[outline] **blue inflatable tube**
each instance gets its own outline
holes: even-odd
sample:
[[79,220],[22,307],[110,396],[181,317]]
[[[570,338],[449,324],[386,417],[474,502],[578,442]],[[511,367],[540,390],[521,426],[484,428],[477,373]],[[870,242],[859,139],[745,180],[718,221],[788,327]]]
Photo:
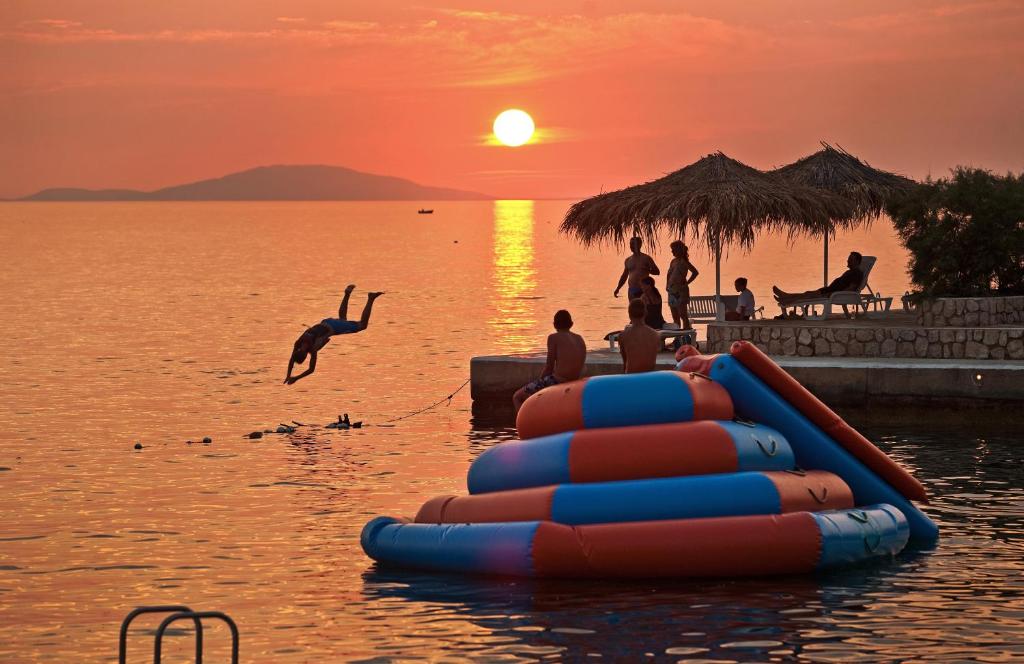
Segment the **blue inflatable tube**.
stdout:
[[[568,525],[767,514],[778,514],[792,510],[785,508],[804,498],[808,504],[812,499],[802,482],[776,484],[773,476],[787,478],[781,473],[744,472],[711,475],[583,484],[560,485],[554,492],[550,520]],[[830,478],[833,489],[818,492],[832,505],[852,506],[852,499],[837,478]]]
[[801,467],[827,470],[844,479],[853,492],[856,504],[886,503],[895,506],[906,516],[912,538],[927,541],[937,540],[939,532],[935,523],[903,496],[816,426],[733,357],[724,354],[715,359],[711,368],[711,378],[726,388],[732,398],[737,414],[744,418],[764,423],[781,432],[789,442]]
[[903,513],[891,505],[881,504],[859,509],[818,512],[812,514],[822,534],[822,549],[819,557],[818,568],[836,567],[855,563],[864,559],[865,552],[874,555],[894,555],[904,548],[910,537],[908,521]]
[[748,426],[729,421],[694,422],[573,431],[525,440],[504,442],[485,451],[471,464],[467,479],[469,493],[474,494],[560,484],[760,470],[787,470],[795,467],[795,457],[789,444],[779,431],[760,425]]
[[904,514],[888,504],[815,513],[801,512],[784,515],[748,516],[656,522],[571,526],[542,521],[507,523],[451,524],[410,523],[383,516],[370,521],[362,530],[361,545],[366,554],[382,565],[438,571],[510,576],[615,578],[640,577],[695,577],[801,573],[897,554],[907,543],[909,532]]
[[405,523],[390,517],[377,517],[364,526],[360,540],[364,552],[374,560],[394,566],[452,572],[520,576],[533,576],[531,553],[534,536],[541,522],[520,522],[489,524],[417,524]]
[[577,484],[569,484],[466,496],[439,496],[425,503],[414,520],[420,523],[485,523],[545,520],[568,525],[770,514],[854,507],[854,500],[849,488],[837,475],[823,471],[800,472],[749,472]]
[[727,420],[733,417],[733,408],[726,390],[709,379],[676,371],[653,371],[645,373],[602,375],[562,384],[536,392],[525,401],[517,414],[516,423],[520,439],[527,439],[576,430],[703,420]]

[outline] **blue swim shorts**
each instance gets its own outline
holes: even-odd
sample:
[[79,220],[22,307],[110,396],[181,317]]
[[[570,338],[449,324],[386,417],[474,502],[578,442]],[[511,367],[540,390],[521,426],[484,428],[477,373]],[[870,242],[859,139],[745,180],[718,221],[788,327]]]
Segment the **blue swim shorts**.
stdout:
[[330,328],[333,334],[349,334],[358,332],[360,328],[358,322],[335,318],[325,318],[320,323]]
[[630,300],[639,298],[642,296],[643,292],[642,288],[634,287],[628,287],[628,297]]
[[548,375],[540,378],[527,384],[524,388],[525,393],[529,396],[534,394],[545,388],[559,384],[559,381],[552,375]]

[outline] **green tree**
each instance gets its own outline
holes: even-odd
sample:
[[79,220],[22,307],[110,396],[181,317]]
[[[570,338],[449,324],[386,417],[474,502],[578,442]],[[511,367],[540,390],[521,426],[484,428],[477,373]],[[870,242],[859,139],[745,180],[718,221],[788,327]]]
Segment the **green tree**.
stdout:
[[903,243],[911,255],[909,271],[912,280],[924,296],[975,296],[1024,294],[1024,174],[1000,176],[982,169],[957,167],[948,178],[925,182],[905,197],[889,204],[888,212]]

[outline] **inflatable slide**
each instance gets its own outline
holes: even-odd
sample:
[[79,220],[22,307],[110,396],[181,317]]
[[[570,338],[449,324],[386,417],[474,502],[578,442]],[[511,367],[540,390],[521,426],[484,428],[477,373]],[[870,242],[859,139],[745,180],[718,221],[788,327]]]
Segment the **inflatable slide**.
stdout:
[[475,459],[467,475],[468,496],[439,496],[425,502],[413,519],[378,517],[363,527],[362,549],[379,564],[430,570],[479,574],[569,578],[706,577],[802,573],[898,554],[912,537],[925,542],[937,539],[939,529],[911,502],[928,500],[921,483],[846,423],[753,345],[738,341],[727,355],[682,357],[676,371],[595,377],[548,388],[530,397],[517,415],[520,440],[498,444]]

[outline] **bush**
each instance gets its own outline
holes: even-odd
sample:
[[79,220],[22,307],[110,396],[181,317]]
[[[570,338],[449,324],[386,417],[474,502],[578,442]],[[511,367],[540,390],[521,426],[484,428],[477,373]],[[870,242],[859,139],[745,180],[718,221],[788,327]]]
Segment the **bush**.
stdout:
[[923,183],[904,198],[890,204],[888,211],[902,242],[911,254],[909,275],[924,297],[953,297],[1024,294],[1024,174],[999,176],[981,169],[958,167],[952,171],[951,177]]

